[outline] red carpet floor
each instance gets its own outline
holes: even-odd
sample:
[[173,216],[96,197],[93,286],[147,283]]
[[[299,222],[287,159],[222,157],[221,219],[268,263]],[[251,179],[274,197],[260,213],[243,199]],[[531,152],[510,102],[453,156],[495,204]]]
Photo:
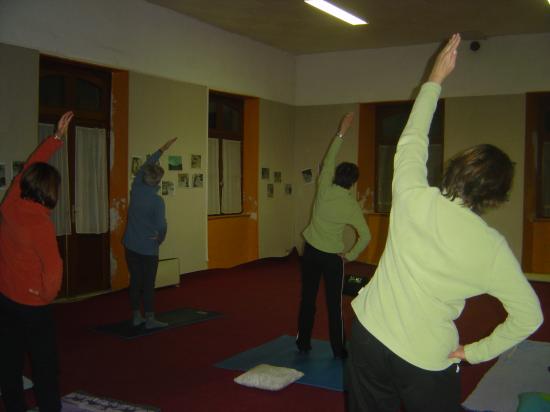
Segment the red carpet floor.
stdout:
[[[130,340],[124,340],[92,331],[94,326],[122,320],[130,316],[126,290],[81,301],[55,305],[60,363],[62,394],[81,389],[94,394],[131,402],[159,406],[164,412],[195,411],[305,412],[345,412],[344,393],[295,384],[275,393],[242,387],[232,381],[239,372],[214,368],[217,362],[282,335],[295,335],[300,283],[298,258],[295,254],[286,258],[261,260],[230,269],[201,271],[182,276],[180,286],[156,290],[156,305],[159,312],[185,307],[221,312],[223,317]],[[497,301],[486,295],[469,300],[458,325],[464,342],[483,336],[505,317],[505,312]],[[469,394],[492,363],[462,367],[463,398]],[[326,311],[322,292],[319,296],[314,338],[328,340]],[[543,305],[546,318],[550,316],[550,283],[534,283]],[[367,265],[349,264],[346,273],[367,274],[372,270]],[[550,341],[550,328],[546,324],[530,339]],[[350,326],[352,314],[347,296],[344,301],[346,329]],[[33,391],[28,391],[31,400]]]

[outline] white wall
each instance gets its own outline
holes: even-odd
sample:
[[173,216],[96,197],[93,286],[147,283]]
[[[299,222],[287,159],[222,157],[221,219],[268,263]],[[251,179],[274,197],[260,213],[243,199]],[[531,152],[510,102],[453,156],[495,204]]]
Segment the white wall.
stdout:
[[[179,138],[161,158],[161,164],[166,171],[163,180],[174,181],[175,191],[174,196],[163,196],[165,202],[168,231],[165,242],[161,245],[159,259],[178,257],[180,262],[180,273],[186,273],[206,268],[207,244],[207,212],[206,201],[207,183],[204,179],[204,188],[178,188],[177,181],[179,171],[168,171],[168,155],[180,155],[183,159],[183,173],[203,173],[206,178],[207,152],[207,108],[208,96],[206,87],[198,86],[130,72],[129,88],[129,156],[143,156],[152,153],[173,137]],[[201,169],[190,169],[190,154],[202,154]]]
[[[360,103],[411,99],[413,90],[420,84],[427,66],[427,61],[437,51],[438,43],[408,47],[401,47],[306,55],[298,56],[296,66],[296,105],[317,105],[360,102]],[[457,68],[451,77],[446,81],[443,92],[443,97],[494,95],[523,93],[530,91],[550,90],[550,33],[545,34],[495,37],[481,42],[481,49],[475,53],[469,50],[469,42],[465,41],[460,47]]]
[[[25,161],[38,144],[38,63],[39,55],[36,51],[0,44],[0,100],[1,104],[0,115],[0,163],[4,163],[6,176],[6,185],[13,178],[11,168],[12,161]],[[0,189],[0,202],[7,191]]]
[[[294,246],[294,217],[293,213],[296,183],[294,171],[294,153],[293,149],[294,135],[294,107],[272,101],[260,100],[260,130],[259,153],[259,169],[266,167],[270,169],[270,176],[268,180],[262,179],[260,174],[258,193],[259,215],[259,257],[286,256]],[[271,199],[267,195],[267,186],[269,182],[274,185],[274,195]],[[282,172],[282,183],[274,183],[274,171]],[[292,184],[293,194],[286,195],[284,190],[287,183]]]
[[294,79],[295,61],[292,55],[237,35],[229,33],[167,9],[154,5],[142,0],[0,0],[0,42],[35,49],[43,53],[111,67],[125,69],[208,86],[214,89],[255,96],[292,104],[294,100]]
[[521,261],[523,225],[524,162],[525,130],[525,95],[504,95],[496,96],[454,98],[445,99],[445,126],[444,147],[446,159],[464,149],[480,143],[486,143],[495,145],[507,153],[515,164],[515,175],[509,201],[497,209],[489,212],[482,216],[486,222],[504,235],[517,258]]

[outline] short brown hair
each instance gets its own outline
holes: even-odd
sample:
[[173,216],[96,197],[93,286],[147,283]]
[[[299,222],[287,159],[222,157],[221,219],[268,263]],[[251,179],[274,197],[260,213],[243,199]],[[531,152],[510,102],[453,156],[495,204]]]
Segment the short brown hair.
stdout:
[[23,173],[20,182],[21,198],[30,200],[40,204],[52,210],[57,205],[59,186],[62,178],[56,168],[46,163],[38,162],[29,166]]
[[156,164],[145,164],[143,167],[143,180],[145,184],[155,187],[159,184],[164,174],[164,169],[160,165]]
[[469,148],[459,153],[449,160],[443,176],[441,187],[443,195],[452,200],[460,197],[464,204],[477,214],[481,214],[487,209],[496,207],[508,200],[514,173],[514,165],[506,153],[493,145],[483,144]]

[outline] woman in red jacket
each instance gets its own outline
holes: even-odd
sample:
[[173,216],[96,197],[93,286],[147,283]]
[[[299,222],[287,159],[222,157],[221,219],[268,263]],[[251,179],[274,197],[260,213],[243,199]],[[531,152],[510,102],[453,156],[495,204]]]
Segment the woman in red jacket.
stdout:
[[22,172],[15,178],[0,207],[0,387],[7,412],[27,411],[23,390],[22,376],[25,354],[29,353],[36,399],[41,412],[61,412],[61,405],[58,380],[57,354],[54,324],[50,304],[55,298],[60,288],[62,277],[62,262],[59,254],[54,226],[49,215],[57,202],[60,175],[56,169],[45,162],[64,144],[61,138],[65,134],[73,116],[73,112],[67,112],[59,120],[55,134],[43,141],[29,158]]

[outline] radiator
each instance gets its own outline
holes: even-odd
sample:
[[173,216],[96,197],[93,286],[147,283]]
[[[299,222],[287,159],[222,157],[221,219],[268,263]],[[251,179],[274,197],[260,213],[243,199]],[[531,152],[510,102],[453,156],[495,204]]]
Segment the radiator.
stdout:
[[155,284],[155,288],[156,288],[174,285],[179,285],[180,277],[179,258],[169,258],[167,259],[160,259],[158,266],[156,279]]

